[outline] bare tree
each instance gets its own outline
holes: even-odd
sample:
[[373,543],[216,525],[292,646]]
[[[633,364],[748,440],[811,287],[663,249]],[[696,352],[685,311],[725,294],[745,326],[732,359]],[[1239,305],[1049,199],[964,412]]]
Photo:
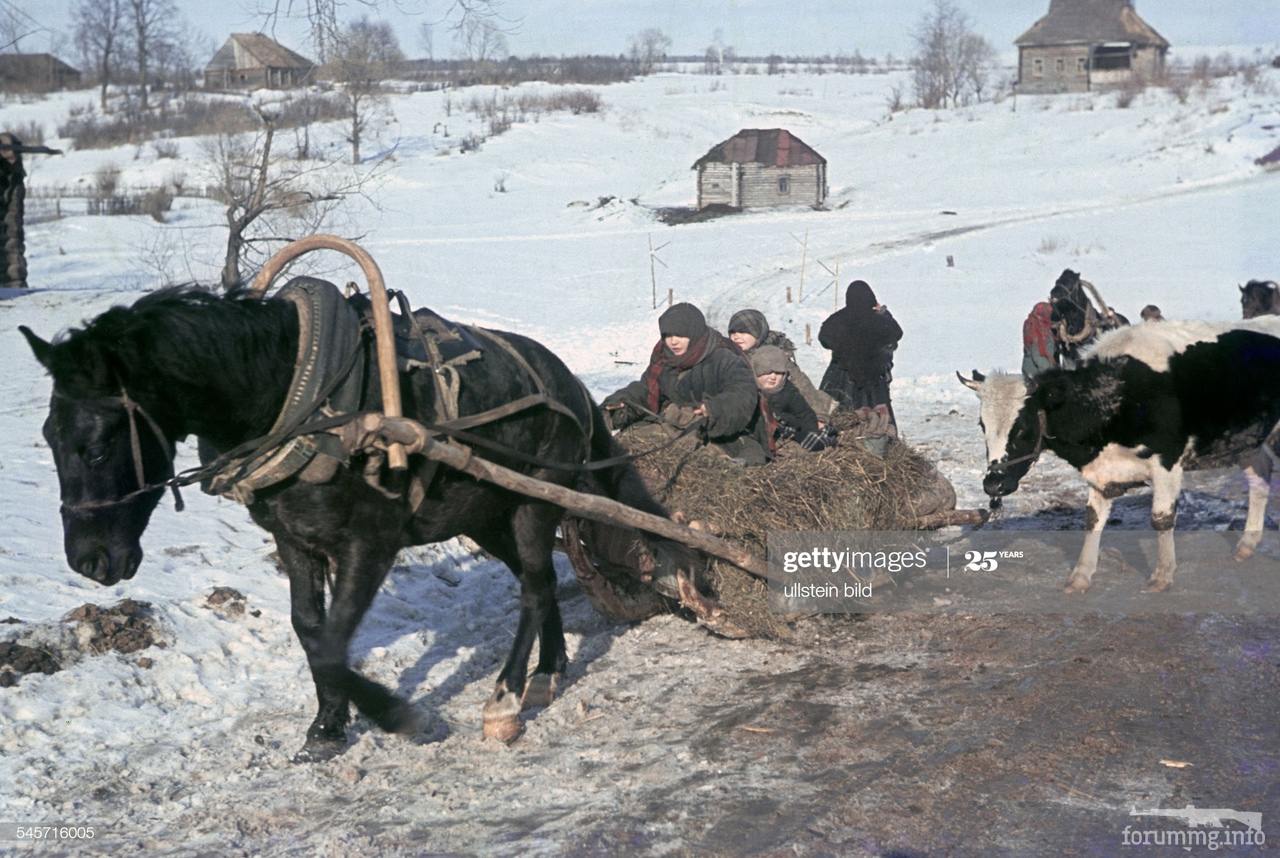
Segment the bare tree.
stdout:
[[918,51],[911,61],[913,85],[917,101],[924,108],[933,109],[959,106],[979,97],[984,89],[989,68],[994,60],[994,50],[987,40],[973,31],[968,15],[950,0],[934,0],[933,5],[921,18],[913,36]]
[[457,31],[457,40],[460,49],[476,71],[483,69],[490,62],[506,59],[509,53],[505,34],[500,26],[490,18],[474,16],[464,21]]
[[332,223],[343,202],[356,195],[363,196],[367,185],[379,176],[378,168],[356,172],[335,160],[300,162],[285,158],[277,152],[274,119],[262,109],[257,111],[263,127],[257,135],[221,135],[205,140],[203,170],[224,208],[228,234],[220,283],[227,290],[242,284],[242,270],[267,257],[269,244],[287,242],[298,236],[333,228]]
[[[263,30],[273,31],[280,18],[305,19],[309,24],[312,42],[318,59],[322,64],[330,61],[342,35],[339,21],[343,12],[352,7],[368,12],[376,12],[385,0],[256,0],[256,8]],[[439,22],[449,21],[452,29],[459,30],[470,21],[478,19],[499,19],[502,0],[450,0]],[[389,0],[399,11],[408,13],[434,11],[436,0]],[[499,33],[504,28],[498,26]]]
[[75,44],[85,65],[95,69],[99,78],[100,92],[100,108],[105,114],[108,110],[108,88],[123,48],[124,5],[122,0],[80,0],[73,13],[77,21],[74,33]]
[[140,85],[140,105],[143,110],[148,109],[148,90],[151,79],[151,67],[156,54],[164,50],[164,45],[173,40],[174,27],[178,19],[178,12],[172,0],[126,0],[129,23],[131,30],[131,47]]
[[665,58],[672,45],[672,40],[659,29],[655,28],[648,28],[630,37],[629,56],[638,74],[646,75],[651,73],[657,63]]
[[0,0],[0,52],[20,50],[22,40],[41,32],[48,32],[47,28],[43,26],[29,14],[9,0]]
[[429,21],[423,21],[420,25],[418,31],[418,43],[423,52],[423,57],[430,62],[434,57],[434,32],[435,26],[433,22]]
[[384,105],[381,96],[381,83],[389,74],[395,63],[402,61],[404,57],[394,32],[387,22],[361,18],[351,23],[340,34],[334,46],[332,62],[335,80],[342,85],[342,94],[348,109],[349,125],[348,141],[352,147],[352,164],[360,164],[360,145],[371,118]]

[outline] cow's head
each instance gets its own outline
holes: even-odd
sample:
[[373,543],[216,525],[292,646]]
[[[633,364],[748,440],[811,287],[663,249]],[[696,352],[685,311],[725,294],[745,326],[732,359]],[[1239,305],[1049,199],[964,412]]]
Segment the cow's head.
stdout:
[[997,373],[985,376],[975,369],[970,379],[957,372],[960,382],[977,393],[980,401],[979,425],[984,434],[988,464],[983,483],[984,491],[994,500],[1013,493],[1039,454],[1044,439],[1040,408],[1027,406],[1032,391],[1020,375]]

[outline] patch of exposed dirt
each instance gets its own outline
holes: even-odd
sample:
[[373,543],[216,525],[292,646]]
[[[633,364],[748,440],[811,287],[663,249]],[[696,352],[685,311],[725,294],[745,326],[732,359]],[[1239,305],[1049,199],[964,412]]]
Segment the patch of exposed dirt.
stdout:
[[96,654],[112,651],[124,654],[131,653],[156,645],[164,645],[159,640],[153,614],[153,606],[149,603],[126,599],[106,609],[88,602],[67,614],[63,622],[74,623],[75,635],[85,651]]

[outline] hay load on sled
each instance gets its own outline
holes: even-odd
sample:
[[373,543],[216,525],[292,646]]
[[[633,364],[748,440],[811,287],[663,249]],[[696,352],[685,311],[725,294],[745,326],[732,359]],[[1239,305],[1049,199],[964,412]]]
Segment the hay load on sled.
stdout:
[[[775,461],[765,467],[743,468],[720,452],[689,437],[670,443],[675,431],[655,423],[637,424],[617,437],[633,454],[657,449],[635,460],[636,468],[655,497],[691,527],[728,541],[754,556],[764,557],[768,532],[783,530],[907,530],[980,523],[980,512],[956,509],[955,489],[924,457],[896,437],[879,414],[865,411],[837,414],[833,421],[842,443],[813,454],[794,441],[781,444]],[[660,579],[655,564],[635,530],[569,515],[562,526],[564,547],[586,592],[599,610],[618,620],[640,620],[681,606],[692,611],[700,623],[725,636],[786,637],[788,623],[769,609],[767,581],[725,560],[711,557],[695,592],[687,582]]]

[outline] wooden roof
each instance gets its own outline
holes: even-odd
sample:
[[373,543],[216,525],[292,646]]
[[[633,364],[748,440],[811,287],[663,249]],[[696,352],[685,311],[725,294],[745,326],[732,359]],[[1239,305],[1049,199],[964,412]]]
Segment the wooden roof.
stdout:
[[260,33],[236,33],[231,35],[206,66],[206,72],[213,71],[266,68],[278,68],[308,70],[314,67],[313,62]]
[[0,53],[0,76],[23,79],[47,77],[55,73],[80,75],[80,71],[50,53]]
[[1042,46],[1072,44],[1094,44],[1112,42],[1126,42],[1139,45],[1169,48],[1169,42],[1137,15],[1132,0],[1050,0],[1049,12],[1014,41],[1017,46]]
[[789,167],[825,164],[827,160],[786,129],[743,129],[732,137],[713,147],[692,166],[696,169],[708,163],[758,163],[770,166]]

